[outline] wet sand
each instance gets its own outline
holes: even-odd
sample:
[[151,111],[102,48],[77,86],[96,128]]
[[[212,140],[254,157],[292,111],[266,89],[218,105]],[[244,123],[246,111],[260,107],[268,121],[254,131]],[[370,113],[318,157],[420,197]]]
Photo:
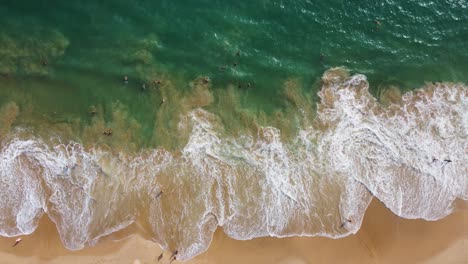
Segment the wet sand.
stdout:
[[[399,218],[374,199],[366,213],[362,228],[356,235],[336,240],[318,237],[270,238],[261,238],[248,241],[238,241],[228,238],[222,231],[218,230],[208,251],[187,262],[195,264],[233,263],[273,263],[284,264],[329,263],[440,263],[448,264],[457,263],[468,263],[468,202],[458,201],[455,212],[451,215],[439,221],[431,222],[420,220],[410,220]],[[29,236],[22,236],[23,240],[17,247],[12,247],[16,238],[0,238],[0,263],[126,263],[158,263],[157,258],[162,251],[157,244],[146,240],[137,235],[118,241],[111,241],[131,230],[109,236],[97,246],[74,252],[66,250],[61,244],[56,230],[50,220],[44,218],[36,232]],[[169,263],[170,252],[164,252],[164,257],[159,263]]]

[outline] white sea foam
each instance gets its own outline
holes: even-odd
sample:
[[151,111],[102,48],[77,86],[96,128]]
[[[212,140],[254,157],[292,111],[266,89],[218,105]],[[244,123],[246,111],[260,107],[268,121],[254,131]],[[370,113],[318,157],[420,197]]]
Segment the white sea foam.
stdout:
[[[325,74],[320,103],[315,125],[302,128],[294,139],[284,142],[279,128],[261,127],[256,135],[243,135],[236,138],[226,136],[216,115],[201,109],[194,110],[183,117],[179,128],[192,130],[188,141],[180,153],[172,153],[162,149],[141,152],[137,157],[98,148],[85,149],[78,143],[60,144],[51,148],[38,139],[9,139],[2,143],[0,155],[0,181],[3,187],[0,203],[0,235],[14,236],[33,232],[45,211],[56,225],[64,245],[69,249],[76,250],[96,243],[101,237],[124,228],[146,215],[152,238],[168,250],[178,250],[178,260],[186,260],[206,250],[210,243],[215,229],[219,226],[230,236],[237,239],[248,239],[264,236],[309,236],[318,235],[337,238],[359,231],[365,211],[374,195],[395,213],[406,218],[438,219],[450,214],[455,199],[468,199],[468,162],[467,157],[468,111],[467,88],[461,85],[442,84],[404,95],[402,104],[383,109],[369,93],[365,76],[358,75],[347,78],[332,71]],[[164,190],[163,197],[156,197],[160,190]]]
[[[395,213],[406,218],[423,218],[429,220],[437,220],[449,214],[452,210],[451,205],[456,198],[466,199],[467,169],[466,117],[467,105],[459,102],[466,100],[467,90],[460,85],[438,85],[430,95],[421,91],[417,94],[407,94],[404,98],[404,105],[397,110],[401,113],[390,118],[387,112],[376,114],[371,110],[375,107],[367,90],[368,86],[361,75],[335,87],[337,99],[333,109],[341,114],[333,142],[337,154],[336,166],[341,166],[354,178],[362,183],[378,198]],[[348,89],[351,82],[360,87],[363,96],[357,97],[354,89]],[[355,84],[360,79],[361,84]]]
[[36,171],[41,169],[34,161],[33,157],[37,155],[41,148],[32,140],[27,140],[23,141],[17,140],[13,140],[3,145],[0,154],[0,181],[2,188],[0,196],[0,208],[1,212],[0,217],[0,234],[3,236],[15,236],[23,234],[29,234],[34,231],[42,214],[46,203],[44,191],[41,186],[41,182],[37,175]]

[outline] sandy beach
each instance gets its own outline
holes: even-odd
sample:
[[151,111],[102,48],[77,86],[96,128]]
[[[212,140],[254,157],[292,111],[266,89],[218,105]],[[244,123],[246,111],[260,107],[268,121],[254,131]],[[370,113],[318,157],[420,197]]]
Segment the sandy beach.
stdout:
[[[356,235],[336,240],[318,237],[270,238],[261,238],[248,241],[238,241],[228,238],[222,231],[218,230],[208,251],[187,262],[195,264],[234,263],[267,263],[290,264],[321,263],[436,263],[452,264],[468,262],[467,244],[468,240],[468,206],[466,202],[458,201],[455,212],[444,219],[434,222],[419,220],[410,220],[399,218],[374,199],[367,212],[361,231]],[[12,247],[16,238],[1,238],[0,243],[0,263],[100,263],[158,263],[157,258],[162,251],[158,245],[137,235],[116,241],[118,234],[109,236],[96,246],[75,252],[68,251],[62,245],[53,224],[45,217],[36,232],[29,236],[25,236],[19,245]],[[164,257],[159,263],[169,263],[170,252],[164,252]]]
[[103,1],[5,1],[0,6],[0,264],[109,264],[251,264],[383,263],[468,264],[468,51],[467,47],[468,0],[420,1],[228,1],[135,1],[125,0]]

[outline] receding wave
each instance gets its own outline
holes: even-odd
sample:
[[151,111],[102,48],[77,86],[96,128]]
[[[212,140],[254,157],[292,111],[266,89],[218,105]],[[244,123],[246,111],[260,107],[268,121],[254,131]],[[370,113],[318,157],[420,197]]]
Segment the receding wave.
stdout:
[[367,207],[374,196],[397,215],[407,218],[440,219],[451,213],[454,199],[468,199],[468,112],[467,87],[462,84],[441,83],[429,84],[419,90],[394,97],[385,107],[369,93],[366,77],[362,75],[349,76],[343,69],[332,69],[324,74],[316,112],[312,117],[309,110],[292,96],[287,97],[299,111],[293,116],[300,129],[285,137],[282,128],[271,126],[258,126],[253,133],[229,133],[227,126],[216,113],[201,107],[181,113],[177,131],[190,131],[182,148],[173,150],[163,149],[143,150],[135,154],[118,151],[102,146],[87,147],[75,142],[51,144],[38,137],[19,135],[21,131],[13,129],[3,137],[0,154],[0,182],[2,186],[0,197],[0,236],[14,236],[32,233],[45,212],[55,224],[65,247],[74,251],[94,244],[102,237],[135,223],[166,250],[178,250],[178,259],[186,260],[208,249],[215,229],[219,226],[232,238],[243,240],[264,236],[322,236],[338,238],[358,232]]

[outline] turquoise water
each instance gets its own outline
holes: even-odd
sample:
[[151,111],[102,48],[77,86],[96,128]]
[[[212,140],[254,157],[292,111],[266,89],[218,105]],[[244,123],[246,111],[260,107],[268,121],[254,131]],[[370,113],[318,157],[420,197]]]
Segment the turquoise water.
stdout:
[[[467,3],[463,1],[386,1],[377,3],[373,1],[287,1],[250,1],[246,3],[227,1],[117,1],[108,2],[94,1],[65,2],[61,1],[4,1],[0,10],[2,27],[1,32],[19,40],[26,48],[35,49],[34,44],[47,37],[49,31],[59,31],[69,42],[64,55],[50,62],[58,75],[63,70],[76,72],[80,74],[91,72],[104,76],[119,78],[123,75],[142,77],[134,71],[137,65],[156,65],[166,71],[191,79],[200,75],[211,76],[216,86],[222,87],[229,83],[252,82],[259,93],[268,94],[288,77],[298,77],[302,79],[305,87],[310,87],[326,69],[336,66],[344,66],[355,72],[366,74],[374,85],[397,82],[407,87],[415,87],[426,81],[467,81],[465,72],[468,68],[468,51],[464,48],[468,37],[466,26],[468,20]],[[238,63],[238,67],[219,72],[219,66]],[[142,50],[146,53],[140,57],[131,53]],[[242,56],[237,58],[235,54],[239,50]],[[24,59],[33,59],[34,53]],[[17,71],[25,70],[18,67]]]
[[[68,115],[84,117],[90,106],[103,105],[107,110],[114,101],[122,102],[134,118],[143,124],[143,135],[148,138],[154,122],[154,103],[141,89],[143,84],[169,75],[177,90],[189,90],[188,82],[200,76],[210,76],[213,89],[226,89],[230,84],[240,88],[244,107],[270,113],[285,106],[280,92],[285,81],[291,78],[299,80],[298,85],[305,91],[311,91],[314,98],[319,88],[319,78],[325,70],[338,66],[345,66],[352,72],[365,74],[369,78],[371,91],[378,99],[381,91],[392,85],[404,90],[417,88],[427,81],[467,82],[468,51],[465,47],[468,37],[466,26],[468,19],[467,3],[463,1],[437,1],[423,3],[419,1],[387,1],[379,3],[368,1],[254,1],[247,3],[228,1],[130,1],[118,0],[113,2],[91,1],[64,2],[60,1],[4,1],[0,7],[1,45],[0,73],[15,76],[20,85],[12,84],[30,95],[37,111],[48,115],[58,111]],[[15,100],[19,105],[24,104],[4,88],[1,101]],[[124,74],[129,76],[129,85],[121,85]]]
[[103,237],[132,225],[145,237],[161,244],[164,249],[179,252],[178,259],[185,260],[203,252],[209,246],[214,230],[219,227],[231,237],[241,240],[264,236],[322,236],[338,238],[358,232],[370,199],[378,199],[397,215],[407,218],[440,219],[451,213],[455,199],[468,200],[468,185],[466,148],[468,79],[468,1],[274,1],[67,1],[4,1],[0,6],[0,186],[0,236],[14,236],[32,233],[45,213],[55,223],[65,247],[74,250],[93,245]]

